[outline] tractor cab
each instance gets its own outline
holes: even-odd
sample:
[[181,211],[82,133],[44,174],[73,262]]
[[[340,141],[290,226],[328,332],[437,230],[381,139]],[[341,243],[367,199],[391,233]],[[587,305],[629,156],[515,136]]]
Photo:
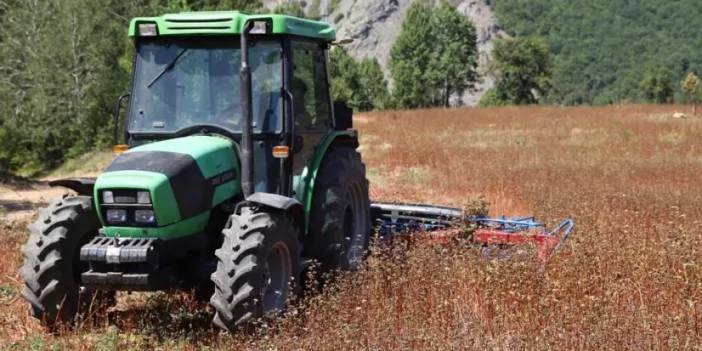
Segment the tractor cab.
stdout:
[[313,158],[314,149],[330,131],[348,129],[351,125],[351,111],[339,102],[335,111],[331,98],[327,62],[327,51],[335,38],[335,31],[328,24],[282,15],[263,15],[251,16],[236,12],[207,12],[203,13],[181,13],[152,18],[138,18],[132,21],[130,28],[136,51],[130,99],[125,126],[124,140],[131,147],[150,142],[196,134],[215,134],[235,140],[240,150],[246,152],[250,136],[253,173],[249,195],[255,192],[277,193],[286,196],[294,196],[300,176]]

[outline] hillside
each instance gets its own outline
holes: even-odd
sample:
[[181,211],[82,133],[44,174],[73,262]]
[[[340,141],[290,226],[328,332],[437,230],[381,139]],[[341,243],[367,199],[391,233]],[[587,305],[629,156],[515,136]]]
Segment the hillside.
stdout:
[[540,36],[546,38],[555,56],[555,66],[552,92],[550,98],[554,103],[567,104],[595,103],[600,104],[642,100],[640,84],[643,75],[654,69],[664,69],[668,74],[673,88],[677,90],[677,83],[690,70],[699,72],[702,67],[702,32],[700,28],[702,24],[702,2],[695,0],[641,0],[623,1],[595,0],[587,1],[545,0],[514,1],[509,0],[494,0],[493,4],[500,23],[510,34],[521,36]]

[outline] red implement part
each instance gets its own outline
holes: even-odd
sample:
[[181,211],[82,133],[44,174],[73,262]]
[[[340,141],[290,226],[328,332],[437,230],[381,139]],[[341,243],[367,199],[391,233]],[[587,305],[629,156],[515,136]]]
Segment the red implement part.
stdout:
[[560,240],[558,236],[548,234],[540,232],[531,232],[527,233],[521,232],[514,233],[491,229],[478,229],[474,234],[473,239],[475,242],[487,245],[514,245],[532,243],[538,247],[538,258],[541,262],[545,263],[550,257]]

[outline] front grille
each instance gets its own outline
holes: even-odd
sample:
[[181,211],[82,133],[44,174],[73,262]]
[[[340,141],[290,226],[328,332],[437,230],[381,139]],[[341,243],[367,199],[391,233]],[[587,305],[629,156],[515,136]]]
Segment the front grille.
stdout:
[[155,263],[156,259],[156,239],[150,238],[124,238],[102,237],[96,237],[90,242],[82,247],[80,251],[80,261],[111,263]]
[[81,284],[89,287],[113,290],[159,290],[172,285],[171,274],[160,265],[159,239],[149,238],[123,238],[97,237],[80,248],[80,260],[89,264],[89,270],[81,274]]

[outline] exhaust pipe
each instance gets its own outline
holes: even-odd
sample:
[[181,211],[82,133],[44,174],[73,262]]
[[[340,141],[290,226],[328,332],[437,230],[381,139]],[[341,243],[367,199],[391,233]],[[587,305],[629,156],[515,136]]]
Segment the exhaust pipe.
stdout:
[[240,77],[241,87],[240,91],[241,95],[241,103],[243,116],[242,135],[240,149],[241,175],[241,182],[244,198],[248,198],[254,191],[253,177],[254,178],[252,127],[252,90],[251,69],[249,65],[249,56],[248,39],[250,31],[254,28],[254,21],[247,21],[241,34],[241,62]]

